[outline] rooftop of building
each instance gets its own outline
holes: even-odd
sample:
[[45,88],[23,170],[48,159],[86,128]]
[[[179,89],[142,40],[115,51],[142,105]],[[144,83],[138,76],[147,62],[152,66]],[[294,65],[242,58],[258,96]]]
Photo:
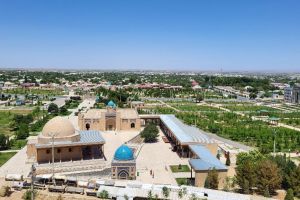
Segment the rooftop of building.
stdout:
[[[73,142],[71,141],[54,141],[54,143],[53,143],[55,147],[62,146],[72,146],[85,145],[100,144],[104,144],[105,142],[105,141],[100,131],[92,130],[86,130],[82,131],[78,131],[80,136],[80,140],[78,141]],[[42,144],[37,143],[35,144],[36,148],[40,148],[51,147],[52,145],[51,141],[50,143]]]
[[115,152],[114,156],[114,160],[121,161],[125,161],[134,160],[134,155],[133,150],[126,145],[125,146],[124,144],[120,146]]
[[[118,108],[117,107],[116,112],[120,113],[121,120],[122,119],[136,119],[140,117],[135,109],[127,108]],[[84,114],[84,118],[91,119],[97,119],[101,118],[102,113],[104,113],[108,112],[107,109],[88,109]],[[110,111],[113,112],[115,111]]]
[[219,160],[213,155],[212,155],[208,149],[201,145],[189,145],[189,147],[193,153],[198,157],[194,159],[190,159],[189,162],[192,167],[195,171],[205,171],[213,169],[227,171],[227,167]]
[[167,126],[181,144],[189,144],[208,143],[215,143],[206,135],[205,135],[203,131],[195,127],[187,125],[182,122],[177,118],[173,115],[160,115],[160,118],[163,123]]

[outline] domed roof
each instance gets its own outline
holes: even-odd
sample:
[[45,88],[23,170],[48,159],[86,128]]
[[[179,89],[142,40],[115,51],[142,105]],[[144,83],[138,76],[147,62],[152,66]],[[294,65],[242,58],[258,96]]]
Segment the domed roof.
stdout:
[[123,144],[123,145],[120,146],[116,151],[114,155],[114,159],[117,160],[122,160],[124,161],[129,160],[133,160],[134,158],[133,152],[128,146]]
[[107,105],[107,106],[115,108],[113,107],[116,107],[116,104],[111,100],[110,100]]
[[75,134],[75,129],[74,127],[69,120],[59,116],[55,117],[46,123],[42,131],[42,135],[46,137],[51,137],[52,132],[54,134],[56,138],[60,137],[66,137],[71,136]]

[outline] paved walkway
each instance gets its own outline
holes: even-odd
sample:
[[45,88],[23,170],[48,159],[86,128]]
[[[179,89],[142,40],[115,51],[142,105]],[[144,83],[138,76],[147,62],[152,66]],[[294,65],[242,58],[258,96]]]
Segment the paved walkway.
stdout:
[[[158,142],[154,143],[148,143],[144,144],[137,159],[137,170],[139,173],[139,175],[136,179],[145,183],[166,184],[177,184],[173,174],[168,166],[172,165],[176,165],[180,164],[184,165],[188,165],[188,158],[180,158],[177,153],[173,152],[170,143],[164,143],[162,139],[163,134],[160,130],[160,136]],[[151,176],[150,171],[151,169],[154,173],[154,178]]]
[[27,176],[29,173],[31,168],[31,164],[27,164],[26,162],[27,158],[26,152],[27,148],[26,146],[22,149],[9,160],[3,165],[1,166],[0,171],[0,177],[5,177],[7,173],[8,174],[22,174],[23,176]]

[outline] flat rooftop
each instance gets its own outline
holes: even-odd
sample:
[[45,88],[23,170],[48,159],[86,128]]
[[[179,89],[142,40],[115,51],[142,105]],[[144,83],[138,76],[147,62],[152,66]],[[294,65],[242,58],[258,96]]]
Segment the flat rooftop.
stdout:
[[168,128],[174,135],[178,141],[182,144],[192,144],[215,143],[206,135],[205,135],[203,131],[195,127],[187,125],[182,122],[177,118],[173,115],[160,115],[161,120]]

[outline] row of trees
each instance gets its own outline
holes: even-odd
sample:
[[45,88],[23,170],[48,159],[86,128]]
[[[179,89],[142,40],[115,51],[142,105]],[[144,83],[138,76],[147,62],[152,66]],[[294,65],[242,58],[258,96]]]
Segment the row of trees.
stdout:
[[240,188],[242,193],[249,194],[254,191],[267,197],[275,193],[276,190],[281,188],[286,190],[288,189],[292,189],[294,195],[300,197],[300,166],[296,166],[295,163],[285,156],[279,156],[274,157],[270,156],[266,156],[256,151],[246,153],[242,153],[238,154],[237,159],[236,177],[236,182]]

